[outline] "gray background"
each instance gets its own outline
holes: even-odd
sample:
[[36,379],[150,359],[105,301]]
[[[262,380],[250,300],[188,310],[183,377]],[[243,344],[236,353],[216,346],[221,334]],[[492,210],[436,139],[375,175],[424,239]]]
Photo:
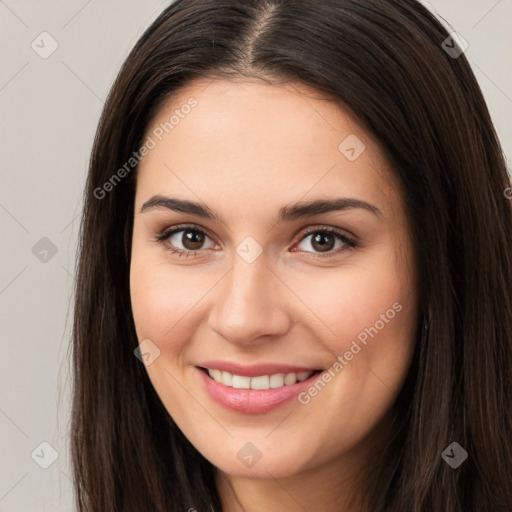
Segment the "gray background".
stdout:
[[[2,357],[0,361],[0,512],[39,511],[73,511],[67,439],[69,417],[70,379],[67,358],[69,342],[74,261],[82,193],[93,137],[104,100],[121,64],[142,32],[169,2],[153,0],[90,0],[42,1],[0,0],[0,227],[2,238],[0,269],[0,312]],[[470,43],[466,53],[482,88],[509,161],[512,154],[512,35],[512,0],[433,0],[426,3]],[[40,33],[47,31],[58,44],[58,49],[45,60],[31,47],[33,40],[39,52],[51,50],[51,40]],[[47,469],[41,467],[51,462],[52,450],[41,442],[48,442],[59,456]]]

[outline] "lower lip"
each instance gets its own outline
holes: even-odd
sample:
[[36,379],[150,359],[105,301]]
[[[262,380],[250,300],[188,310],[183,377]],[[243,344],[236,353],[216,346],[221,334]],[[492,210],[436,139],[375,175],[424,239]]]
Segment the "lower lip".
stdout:
[[315,373],[305,380],[291,385],[287,385],[277,388],[271,388],[267,390],[238,389],[224,385],[215,381],[201,369],[197,368],[209,394],[213,400],[225,407],[238,412],[256,414],[263,413],[274,409],[290,401],[311,385],[318,377],[320,373]]

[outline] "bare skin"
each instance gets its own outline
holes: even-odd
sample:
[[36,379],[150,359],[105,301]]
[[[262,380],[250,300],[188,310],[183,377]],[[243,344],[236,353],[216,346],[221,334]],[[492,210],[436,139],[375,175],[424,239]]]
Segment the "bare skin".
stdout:
[[[132,306],[139,343],[148,338],[161,352],[146,370],[163,404],[188,439],[219,470],[218,481],[224,512],[357,510],[347,500],[360,489],[357,477],[371,463],[388,438],[390,410],[407,374],[413,352],[418,306],[415,259],[402,194],[378,145],[345,110],[300,84],[273,86],[242,80],[200,80],[190,83],[163,106],[152,121],[147,132],[156,142],[138,168],[130,280]],[[221,405],[208,394],[197,366],[212,359],[247,364],[265,362],[320,369],[319,380],[330,371],[330,380],[321,387],[261,414],[236,411]],[[277,222],[278,211],[287,204],[349,197],[372,205],[369,209],[355,206]],[[198,202],[221,214],[223,222],[173,210],[161,205],[146,205],[156,195]],[[198,104],[159,140],[152,133],[192,96]],[[248,442],[255,446],[261,458],[251,466],[236,456]],[[156,239],[167,227],[187,225],[158,243]],[[250,263],[236,249],[262,252]],[[345,239],[324,232],[331,227]],[[168,248],[182,249],[187,254],[172,253]]]

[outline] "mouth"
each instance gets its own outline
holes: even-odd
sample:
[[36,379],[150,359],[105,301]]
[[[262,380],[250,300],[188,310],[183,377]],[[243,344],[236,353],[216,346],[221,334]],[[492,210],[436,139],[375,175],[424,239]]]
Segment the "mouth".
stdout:
[[[286,371],[277,372],[273,370],[266,373],[261,373],[254,367],[250,369],[237,368],[238,373],[232,373],[224,369],[220,369],[217,363],[215,369],[207,366],[195,367],[207,393],[213,401],[227,409],[240,413],[251,414],[261,414],[267,412],[291,402],[295,398],[296,407],[300,405],[298,395],[309,387],[313,385],[318,376],[324,370],[286,367]],[[285,369],[281,365],[279,369]],[[292,368],[299,371],[291,371]]]
[[252,376],[235,374],[227,371],[222,371],[216,368],[212,368],[198,367],[214,381],[227,387],[231,387],[235,389],[239,389],[264,390],[281,388],[287,386],[291,386],[295,384],[309,379],[314,375],[319,373],[323,370],[308,370],[297,372],[279,372]]

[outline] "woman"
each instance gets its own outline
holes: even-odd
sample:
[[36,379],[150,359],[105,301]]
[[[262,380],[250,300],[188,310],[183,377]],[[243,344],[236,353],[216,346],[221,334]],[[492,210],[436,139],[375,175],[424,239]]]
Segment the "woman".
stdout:
[[511,362],[512,358],[512,211],[507,195],[510,185],[503,154],[483,98],[458,40],[415,0],[215,0],[178,0],[166,9],[137,42],[114,83],[100,121],[91,158],[82,223],[75,308],[72,449],[77,506],[80,511],[257,511],[261,510],[459,512],[512,510]]

